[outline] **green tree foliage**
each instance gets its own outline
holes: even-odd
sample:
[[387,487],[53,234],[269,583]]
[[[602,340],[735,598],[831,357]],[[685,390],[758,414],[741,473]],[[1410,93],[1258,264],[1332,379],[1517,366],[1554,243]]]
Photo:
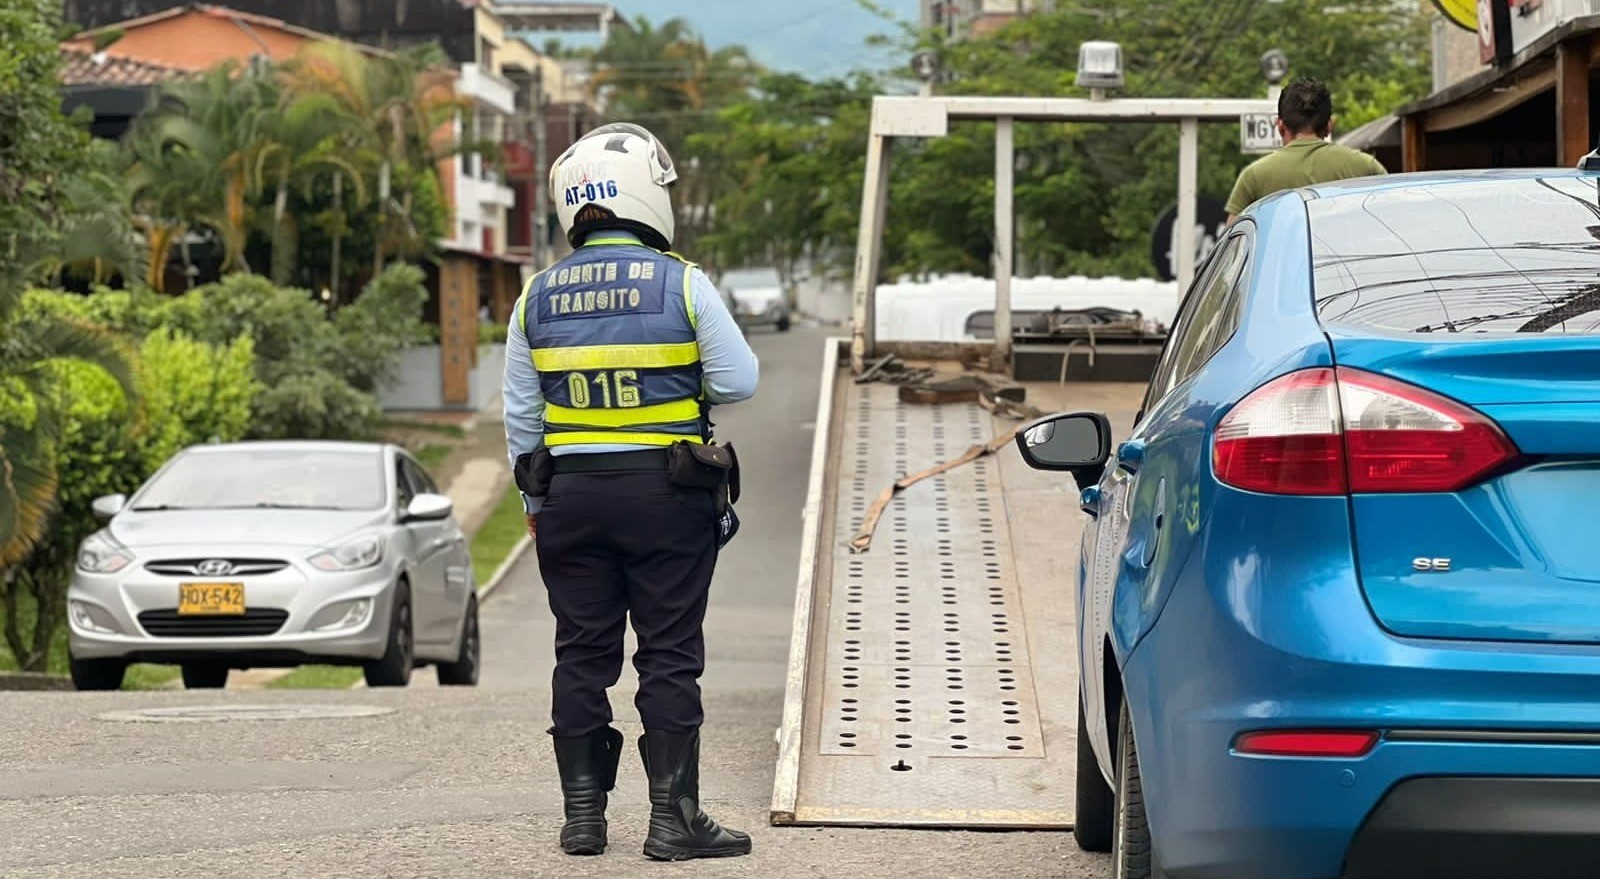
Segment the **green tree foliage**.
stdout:
[[140,116],[127,140],[132,201],[148,247],[148,284],[159,291],[165,287],[164,270],[175,243],[190,229],[210,230],[222,244],[224,272],[260,272],[277,282],[341,288],[340,280],[375,276],[388,260],[429,258],[448,228],[448,209],[441,195],[438,162],[467,146],[448,134],[450,120],[463,109],[437,51],[419,50],[384,59],[335,43],[315,45],[285,64],[241,66],[229,61],[200,76],[167,85],[156,108]]
[[[430,338],[421,314],[428,298],[421,269],[397,262],[368,284],[352,304],[330,311],[305,289],[277,287],[259,275],[236,274],[173,298],[146,291],[116,291],[102,288],[87,297],[55,291],[32,291],[27,298],[30,313],[83,326],[99,326],[121,337],[143,340],[147,347],[167,333],[175,334],[172,345],[184,338],[222,349],[242,339],[249,342],[256,382],[251,386],[250,419],[240,435],[249,438],[362,438],[371,434],[382,412],[374,395],[385,380],[391,378],[405,348]],[[171,399],[160,405],[190,413],[202,435],[233,433],[228,423],[212,428],[193,406]],[[204,384],[188,390],[200,400],[210,393]]]
[[642,16],[629,28],[613,28],[607,41],[590,59],[597,66],[593,87],[606,97],[609,120],[634,122],[650,128],[672,153],[679,176],[674,195],[676,222],[675,248],[686,253],[698,253],[701,238],[711,229],[715,216],[710,207],[731,190],[733,180],[719,150],[711,149],[708,141],[689,137],[713,126],[720,111],[749,97],[761,72],[743,47],[733,46],[711,50],[683,19],[672,19],[658,27]]
[[[250,423],[250,403],[255,390],[253,355],[249,339],[214,347],[162,329],[146,337],[137,354],[136,396],[128,394],[104,369],[75,361],[51,364],[48,405],[59,414],[60,428],[52,448],[53,465],[60,477],[48,534],[21,563],[14,566],[0,591],[6,646],[23,670],[42,671],[50,666],[53,637],[65,620],[64,600],[79,543],[100,526],[89,507],[97,496],[132,491],[178,449],[197,442],[239,439]],[[40,320],[75,298],[60,294],[33,294],[24,309]]]
[[39,290],[19,298],[12,323],[42,351],[52,344],[52,333],[71,332],[62,340],[117,347],[119,339],[137,340],[137,351],[110,363],[117,372],[57,357],[36,359],[34,369],[16,378],[0,372],[0,437],[6,460],[37,461],[45,474],[36,497],[40,526],[8,557],[0,591],[6,645],[21,666],[34,671],[50,667],[52,639],[64,621],[64,598],[79,543],[98,527],[89,506],[97,496],[132,491],[181,448],[196,443],[254,438],[365,438],[374,431],[381,412],[373,392],[392,372],[404,348],[427,336],[420,318],[426,297],[421,270],[395,263],[378,276],[354,303],[331,314],[305,290],[277,287],[261,276],[236,274],[178,297],[102,289],[88,296]]
[[261,391],[254,401],[253,422],[246,435],[253,438],[365,438],[374,432],[382,411],[373,395],[382,379],[391,374],[405,348],[427,337],[420,316],[427,297],[420,269],[404,264],[393,264],[371,282],[353,304],[340,309],[332,318],[305,290],[276,287],[260,276],[236,275],[189,292],[177,302],[170,320],[203,341],[218,345],[243,336],[252,339]]
[[813,82],[794,74],[772,74],[760,79],[758,97],[732,105],[708,128],[690,137],[690,149],[717,155],[730,180],[716,203],[718,222],[703,238],[697,256],[717,265],[773,264],[788,277],[802,260],[833,257],[844,265],[855,243],[871,96],[880,92],[880,82],[862,73],[852,78]]
[[69,180],[93,166],[86,134],[63,118],[56,82],[59,59],[54,29],[60,24],[59,4],[46,0],[10,0],[0,10],[0,124],[0,405],[0,571],[20,560],[45,534],[59,479],[54,454],[62,422],[55,365],[67,359],[99,364],[125,388],[132,388],[131,370],[112,337],[89,325],[59,316],[22,314],[21,303],[25,282],[50,261],[80,206],[79,193],[69,190]]
[[[244,336],[252,339],[257,357],[257,374],[262,386],[250,435],[254,438],[363,436],[377,416],[376,402],[369,397],[344,392],[349,387],[327,368],[338,346],[338,337],[323,308],[305,291],[276,287],[260,276],[234,275],[191,292],[184,297],[194,304],[192,329],[198,339],[215,342]],[[313,394],[325,397],[319,400],[307,399]]]
[[[1321,78],[1333,88],[1339,131],[1347,131],[1427,93],[1426,14],[1385,0],[1352,0],[1333,5],[1311,0],[1059,0],[1051,11],[1035,12],[989,37],[945,45],[936,37],[906,38],[905,47],[937,50],[951,79],[939,88],[944,94],[1086,96],[1074,83],[1079,45],[1101,38],[1121,43],[1127,66],[1126,96],[1233,97],[1265,94],[1257,60],[1266,49],[1281,48],[1290,56],[1294,74]],[[769,76],[755,96],[724,110],[694,142],[738,183],[716,197],[717,226],[707,240],[724,259],[786,261],[799,249],[843,269],[852,261],[870,94],[905,90],[907,84],[866,79],[840,85]],[[1016,199],[1019,269],[1026,272],[1149,275],[1149,237],[1156,217],[1176,199],[1177,131],[1172,125],[1019,124]],[[945,139],[899,141],[894,155],[883,274],[965,271],[987,275],[993,246],[993,125],[956,122]],[[1248,158],[1239,153],[1235,126],[1203,125],[1200,192],[1224,198]]]
[[429,328],[418,319],[428,299],[422,271],[409,265],[394,265],[377,277],[354,303],[338,310],[334,317],[334,329],[339,341],[332,353],[333,372],[358,391],[374,395],[383,383],[394,378],[400,352],[408,346],[426,343],[432,339]]

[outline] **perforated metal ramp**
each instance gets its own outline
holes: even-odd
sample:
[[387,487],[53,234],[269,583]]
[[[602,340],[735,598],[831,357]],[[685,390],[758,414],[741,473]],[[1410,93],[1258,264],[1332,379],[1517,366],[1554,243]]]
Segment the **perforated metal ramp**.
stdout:
[[916,485],[900,494],[883,514],[870,552],[852,556],[846,545],[877,495],[902,475],[954,457],[1012,427],[975,405],[901,405],[894,386],[857,385],[841,374],[834,383],[828,447],[823,463],[809,615],[796,632],[804,641],[804,670],[791,676],[790,699],[801,702],[798,729],[786,729],[785,753],[796,776],[788,792],[781,759],[773,813],[775,823],[1016,828],[1071,826],[1077,689],[1071,572],[1076,563],[1078,522],[1058,479],[1028,472],[1011,448]]

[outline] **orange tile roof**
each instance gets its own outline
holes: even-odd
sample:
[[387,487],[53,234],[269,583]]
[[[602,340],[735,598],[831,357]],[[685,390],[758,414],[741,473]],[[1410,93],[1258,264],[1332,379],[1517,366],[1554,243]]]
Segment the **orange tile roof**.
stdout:
[[61,51],[62,57],[60,80],[64,86],[107,86],[140,87],[155,85],[184,75],[186,71],[171,67],[131,58],[122,58],[64,47]]
[[178,69],[197,71],[208,69],[225,58],[245,59],[261,53],[280,61],[295,54],[302,45],[315,42],[345,42],[367,55],[392,56],[389,52],[300,27],[272,17],[238,11],[224,6],[196,3],[174,7],[157,13],[85,31],[62,43],[64,49],[93,53],[97,36],[119,32],[122,36],[104,48],[104,55]]

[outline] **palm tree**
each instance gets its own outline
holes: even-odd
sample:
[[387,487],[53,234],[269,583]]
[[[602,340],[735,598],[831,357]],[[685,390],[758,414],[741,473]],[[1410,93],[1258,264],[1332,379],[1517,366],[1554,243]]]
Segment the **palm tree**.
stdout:
[[420,47],[389,58],[375,58],[343,43],[309,45],[286,69],[285,82],[290,93],[313,101],[347,121],[341,147],[377,166],[377,222],[380,229],[373,255],[375,274],[381,271],[386,255],[416,255],[432,242],[421,241],[410,221],[414,194],[409,188],[397,193],[393,181],[413,178],[416,174],[435,174],[440,161],[472,147],[447,134],[452,120],[471,105],[455,95],[452,73],[435,47]]
[[[192,81],[181,81],[168,87],[159,106],[140,122],[153,128],[147,136],[157,145],[157,154],[165,157],[174,151],[183,157],[177,166],[195,188],[190,219],[215,231],[223,243],[223,271],[250,271],[245,252],[255,220],[252,200],[262,153],[272,145],[271,133],[277,123],[280,93],[275,77],[254,67],[242,70],[231,59]],[[173,170],[175,166],[164,164],[149,166],[153,172]]]
[[63,273],[86,277],[94,284],[103,284],[118,276],[131,280],[147,276],[146,256],[135,234],[135,220],[130,209],[126,180],[122,172],[123,158],[119,147],[104,141],[90,143],[90,152],[84,169],[62,180],[58,201],[61,207],[59,235],[42,267],[45,276],[58,280]]
[[198,155],[182,143],[170,140],[162,134],[161,126],[140,122],[130,131],[126,144],[129,168],[127,185],[135,223],[142,235],[147,249],[147,286],[159,292],[166,292],[166,270],[173,246],[187,234],[195,217],[204,212],[203,182],[207,172]]
[[605,45],[595,53],[594,62],[598,67],[591,87],[606,98],[608,117],[644,124],[666,143],[674,158],[679,172],[676,246],[690,252],[711,223],[710,207],[732,182],[714,164],[712,153],[700,155],[689,138],[716,123],[716,112],[749,95],[762,71],[742,46],[730,46],[713,52],[682,18],[669,20],[658,28],[641,16],[630,29],[614,29]]
[[[309,195],[319,177],[326,173],[350,184],[357,203],[365,203],[367,196],[365,173],[359,165],[360,157],[346,156],[341,136],[348,128],[348,121],[340,116],[338,106],[330,95],[317,93],[300,96],[286,91],[284,107],[266,135],[266,143],[257,155],[257,166],[251,193],[259,197],[270,190],[273,204],[270,232],[272,247],[272,278],[276,284],[287,284],[298,257],[299,223],[287,210],[290,189],[298,188]],[[342,201],[343,188],[341,184],[336,191]]]

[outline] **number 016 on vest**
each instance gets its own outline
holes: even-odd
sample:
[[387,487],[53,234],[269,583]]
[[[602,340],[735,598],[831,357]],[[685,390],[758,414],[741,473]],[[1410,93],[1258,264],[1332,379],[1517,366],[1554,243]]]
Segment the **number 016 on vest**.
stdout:
[[573,372],[568,374],[567,383],[572,407],[580,409],[592,408],[598,396],[600,408],[633,408],[641,405],[641,396],[638,384],[637,370],[625,369],[608,372],[604,371],[592,374]]

